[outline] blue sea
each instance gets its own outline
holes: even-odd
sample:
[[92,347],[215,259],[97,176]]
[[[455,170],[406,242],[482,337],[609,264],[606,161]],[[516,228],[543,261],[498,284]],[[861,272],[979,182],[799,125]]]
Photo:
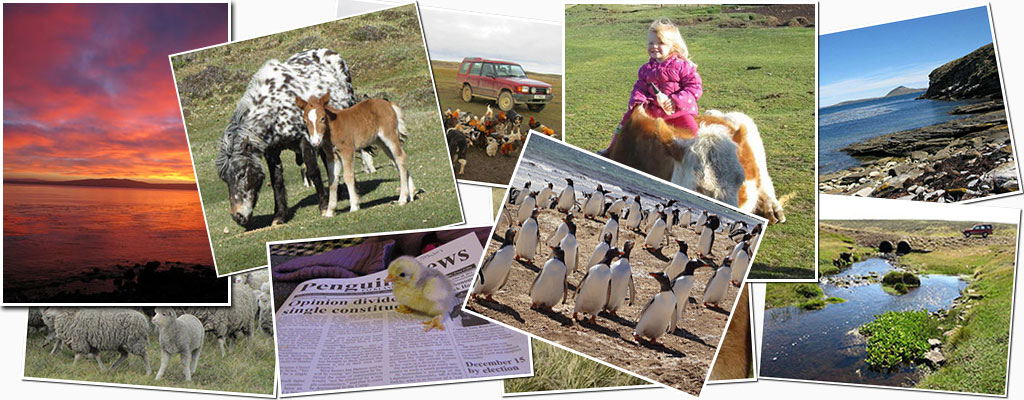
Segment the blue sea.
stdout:
[[861,165],[856,159],[840,151],[841,148],[876,137],[896,132],[918,128],[966,117],[968,115],[951,115],[947,113],[960,105],[968,104],[972,101],[959,101],[915,100],[922,93],[913,93],[904,95],[882,98],[837,106],[826,107],[819,110],[819,173],[829,173]]

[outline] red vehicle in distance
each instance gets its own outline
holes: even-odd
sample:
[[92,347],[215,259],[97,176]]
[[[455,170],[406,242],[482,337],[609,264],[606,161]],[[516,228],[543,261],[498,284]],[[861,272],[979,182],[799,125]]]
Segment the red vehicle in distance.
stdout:
[[513,109],[517,105],[526,105],[530,111],[539,112],[553,99],[552,85],[541,81],[528,78],[524,70],[519,64],[506,61],[487,59],[476,57],[467,57],[462,61],[457,78],[463,101],[471,102],[474,97],[478,97],[495,100],[499,109],[506,112]]
[[985,238],[992,233],[992,226],[987,224],[976,224],[971,228],[963,231],[964,236],[969,238],[972,235],[980,235]]

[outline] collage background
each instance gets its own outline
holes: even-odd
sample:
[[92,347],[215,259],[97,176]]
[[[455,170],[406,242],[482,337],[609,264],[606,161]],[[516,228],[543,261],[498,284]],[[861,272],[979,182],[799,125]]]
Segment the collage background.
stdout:
[[[30,382],[22,380],[26,318],[24,308],[5,307],[0,312],[0,323],[4,345],[0,365],[0,384],[9,398],[51,398],[70,395],[82,399],[134,399],[142,395],[149,399],[169,399],[196,398],[209,395],[150,390],[143,392],[108,386],[77,385]],[[232,40],[242,40],[334,20],[338,7],[338,0],[304,0],[295,4],[271,0],[237,0],[232,2]],[[900,2],[873,0],[854,1],[826,0],[819,3],[819,34],[825,34],[982,5],[987,3],[945,0]],[[827,397],[833,400],[859,399],[872,395],[879,398],[948,399],[949,394],[899,391],[888,389],[762,380],[758,382],[705,386],[702,399],[730,399],[754,397],[783,398]],[[1024,14],[1024,2],[1003,0],[990,2],[1011,125],[1024,89],[1021,75],[1012,72],[1024,70],[1024,42],[1012,39],[1022,37],[1024,30],[1017,17]],[[493,399],[502,396],[502,381],[497,381],[420,387],[344,394],[344,399],[409,398],[419,400],[457,398]],[[564,6],[561,2],[530,0],[510,2],[462,0],[422,0],[421,5],[562,22]],[[488,223],[491,217],[490,189],[482,186],[459,185],[467,224]],[[572,394],[546,395],[543,399],[619,399],[623,396],[643,396],[648,400],[689,397],[677,391],[659,388],[644,389],[640,392],[609,391]],[[974,203],[980,206],[1024,208],[1024,196],[1012,196]],[[764,285],[753,285],[756,331],[759,336],[763,313]],[[1024,372],[1011,364],[1007,392],[1011,398],[1019,396]],[[1014,349],[1011,341],[1011,360],[1024,357],[1018,346]],[[1024,331],[1012,332],[1014,342],[1024,339]],[[638,35],[638,51],[642,51],[642,38]],[[1018,266],[1022,257],[1018,252]]]

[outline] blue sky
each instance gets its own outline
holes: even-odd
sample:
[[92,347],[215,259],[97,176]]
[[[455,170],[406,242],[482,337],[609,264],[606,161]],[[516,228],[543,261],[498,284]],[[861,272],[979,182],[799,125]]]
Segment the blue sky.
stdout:
[[848,100],[883,96],[892,89],[900,85],[918,88],[928,87],[928,75],[933,69],[993,41],[986,6],[840,32],[821,36],[819,40],[819,78],[820,104],[824,107]]

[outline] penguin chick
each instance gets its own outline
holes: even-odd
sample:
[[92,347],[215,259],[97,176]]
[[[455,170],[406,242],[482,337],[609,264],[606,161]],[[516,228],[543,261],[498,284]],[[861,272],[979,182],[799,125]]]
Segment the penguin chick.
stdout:
[[452,283],[444,274],[437,270],[427,268],[414,258],[410,256],[401,256],[390,263],[385,283],[392,283],[395,298],[399,305],[396,311],[403,313],[417,312],[433,317],[423,323],[425,332],[435,328],[443,330],[442,318],[451,310],[455,297]]

